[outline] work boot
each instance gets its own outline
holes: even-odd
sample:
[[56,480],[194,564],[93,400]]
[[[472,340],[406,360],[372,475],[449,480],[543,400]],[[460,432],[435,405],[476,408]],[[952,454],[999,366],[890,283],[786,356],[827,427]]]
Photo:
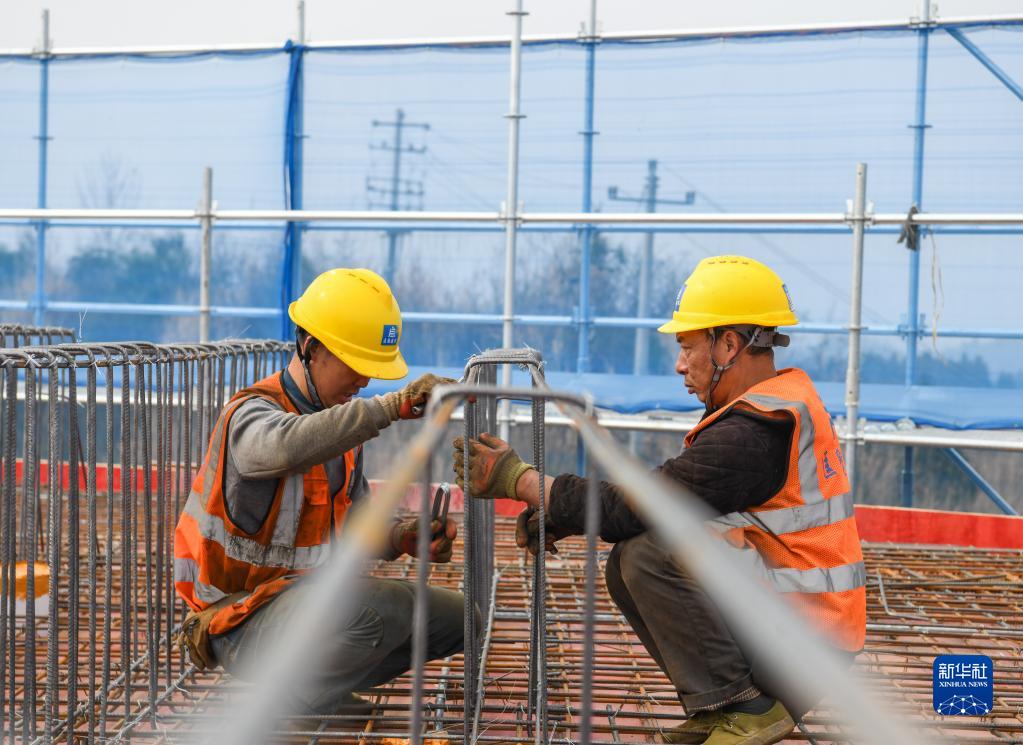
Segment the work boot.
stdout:
[[370,718],[374,709],[374,705],[364,698],[353,693],[349,693],[342,696],[334,705],[330,714],[346,716],[344,720],[330,719],[323,719],[311,713],[304,717],[289,719],[287,730],[291,731],[360,731],[364,729]]
[[366,699],[354,693],[348,693],[340,700],[338,709],[333,713],[340,715],[344,715],[349,718],[340,721],[332,722],[330,726],[336,729],[344,731],[360,731],[364,729],[374,710],[374,704]]
[[704,742],[709,735],[713,726],[723,715],[722,710],[710,710],[695,713],[681,724],[661,732],[661,736],[664,743],[697,745]]
[[713,724],[709,737],[703,741],[705,745],[771,745],[784,739],[795,727],[794,721],[780,701],[776,702],[766,713],[760,715],[738,712],[724,712],[719,720]]

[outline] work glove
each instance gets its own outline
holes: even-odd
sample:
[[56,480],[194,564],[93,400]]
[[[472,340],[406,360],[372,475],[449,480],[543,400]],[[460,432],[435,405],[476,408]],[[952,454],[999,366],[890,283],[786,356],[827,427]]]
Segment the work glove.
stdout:
[[[429,545],[429,561],[436,563],[446,563],[451,561],[454,541],[457,535],[457,526],[453,519],[448,518],[443,526],[437,518],[430,523],[431,541]],[[393,524],[391,535],[391,542],[394,549],[398,552],[416,556],[418,549],[418,518],[410,518]]]
[[[533,468],[530,464],[523,462],[514,449],[506,442],[486,433],[482,433],[477,440],[469,439],[469,484],[472,496],[483,498],[516,498],[515,486],[518,480],[524,473]],[[460,437],[453,441],[453,469],[457,476],[457,484],[465,489],[464,438]]]
[[[539,546],[539,513],[533,508],[528,508],[520,513],[517,518],[515,533],[516,545],[520,548],[527,548],[534,557],[538,554]],[[557,527],[552,521],[548,511],[545,515],[545,538],[546,550],[554,555],[559,552],[554,542],[572,534],[569,530]]]
[[421,418],[424,414],[427,401],[433,389],[439,385],[447,385],[457,383],[454,379],[438,376],[431,373],[426,373],[399,390],[387,393],[380,397],[383,405],[391,421],[417,419]]

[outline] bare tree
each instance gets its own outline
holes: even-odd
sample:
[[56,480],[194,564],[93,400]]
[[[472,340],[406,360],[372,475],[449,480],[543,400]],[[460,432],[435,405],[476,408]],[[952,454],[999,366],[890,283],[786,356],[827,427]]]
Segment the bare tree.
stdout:
[[79,199],[83,207],[93,209],[134,208],[141,203],[141,176],[134,166],[126,165],[120,156],[108,151],[102,154],[98,162],[77,179]]

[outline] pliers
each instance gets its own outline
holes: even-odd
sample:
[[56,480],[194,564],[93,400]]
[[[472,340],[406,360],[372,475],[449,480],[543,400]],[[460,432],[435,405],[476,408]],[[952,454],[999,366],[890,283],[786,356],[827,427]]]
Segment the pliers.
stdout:
[[432,509],[431,517],[432,521],[440,521],[440,527],[433,537],[439,537],[445,533],[451,496],[451,489],[450,484],[446,482],[441,482],[435,493]]

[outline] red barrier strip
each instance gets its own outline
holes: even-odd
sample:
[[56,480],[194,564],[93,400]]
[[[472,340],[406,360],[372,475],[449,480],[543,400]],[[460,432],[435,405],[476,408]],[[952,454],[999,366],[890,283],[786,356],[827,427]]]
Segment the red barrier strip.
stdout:
[[1023,517],[921,509],[856,505],[855,514],[861,538],[865,541],[919,544],[970,546],[981,548],[1000,548],[1023,549]]
[[[1000,548],[1023,549],[1023,517],[910,508],[855,505],[855,515],[861,538],[867,542],[970,546],[982,548]],[[495,501],[495,514],[515,517],[522,509],[521,503],[505,499]],[[464,504],[464,497],[461,489],[453,484],[450,512],[462,512]],[[419,485],[411,485],[405,501],[405,509],[416,510],[419,504]],[[97,469],[97,491],[106,492],[108,487],[107,468],[101,465]],[[40,484],[49,485],[49,464],[42,460],[39,469]],[[62,487],[67,490],[70,482],[70,467],[64,462],[61,466]],[[121,468],[114,466],[113,490],[116,494],[121,490]],[[135,469],[136,486],[143,487],[144,469]],[[23,463],[19,458],[16,476],[19,483],[23,482]],[[83,467],[79,472],[79,489],[86,489],[85,472]],[[158,472],[153,468],[151,476],[155,485]],[[373,480],[370,486],[375,490],[380,482]]]

